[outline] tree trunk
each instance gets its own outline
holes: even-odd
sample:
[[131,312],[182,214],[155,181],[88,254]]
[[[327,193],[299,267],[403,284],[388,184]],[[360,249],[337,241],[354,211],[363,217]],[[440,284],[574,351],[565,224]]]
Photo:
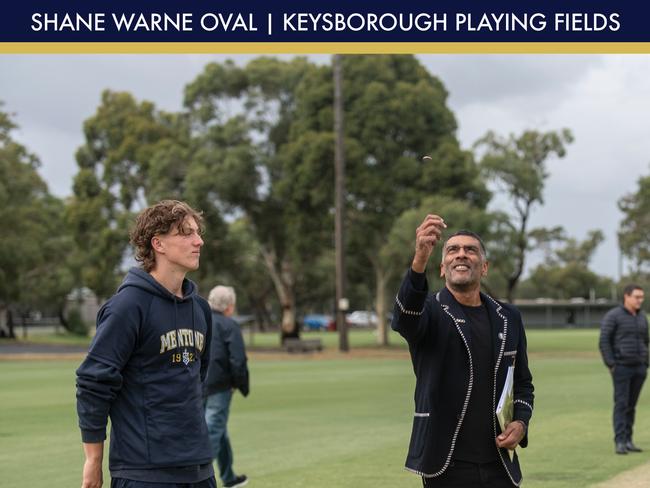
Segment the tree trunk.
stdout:
[[389,276],[384,271],[379,263],[375,266],[376,288],[376,295],[375,306],[377,317],[377,344],[381,346],[389,346],[388,333],[388,325],[386,319],[386,286]]
[[6,314],[7,319],[6,321],[7,329],[8,327],[9,338],[16,338],[15,331],[14,332],[13,314],[11,309],[7,307]]
[[284,340],[288,338],[299,338],[300,332],[296,322],[295,311],[295,305],[293,301],[282,304],[282,316],[281,335],[280,339],[283,344]]
[[530,208],[533,202],[527,201],[524,209],[520,210],[521,223],[518,235],[518,240],[516,248],[517,252],[515,270],[511,276],[507,279],[507,298],[510,303],[514,301],[515,290],[517,286],[524,269],[527,243],[527,224],[530,212]]
[[281,343],[285,338],[292,337],[299,337],[300,332],[296,324],[295,309],[294,279],[291,265],[287,261],[277,262],[279,261],[274,250],[266,249],[264,246],[260,246],[263,259],[271,278],[282,309],[281,336]]
[[0,306],[0,337],[14,337],[12,328],[10,326],[10,316],[9,309],[4,306]]
[[65,315],[65,305],[62,305],[58,307],[57,314],[60,322],[66,331],[71,332],[70,329],[70,325]]

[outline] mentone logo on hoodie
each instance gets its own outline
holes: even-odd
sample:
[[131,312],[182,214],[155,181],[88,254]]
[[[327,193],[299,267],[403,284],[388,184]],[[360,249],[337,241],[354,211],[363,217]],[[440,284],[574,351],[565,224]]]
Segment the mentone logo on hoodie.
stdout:
[[[160,336],[161,345],[160,354],[179,348],[194,347],[200,354],[204,349],[204,335],[199,331],[183,328],[181,329],[171,330]],[[172,363],[178,363],[182,362],[187,364],[196,360],[195,354],[184,350],[183,354],[179,353],[172,354]]]

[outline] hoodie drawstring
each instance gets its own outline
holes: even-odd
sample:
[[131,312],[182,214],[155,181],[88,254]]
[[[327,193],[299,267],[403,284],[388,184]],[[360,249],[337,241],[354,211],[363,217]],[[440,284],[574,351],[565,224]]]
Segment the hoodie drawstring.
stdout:
[[194,299],[195,298],[190,298],[191,306],[192,327],[193,339],[193,340],[195,352],[195,358],[198,362],[198,356],[200,353],[197,341],[197,336],[195,326]]
[[[191,310],[192,342],[194,350],[195,361],[198,361],[200,352],[199,347],[197,342],[197,338],[195,320],[194,298],[190,298]],[[174,330],[178,330],[178,323],[177,319],[178,313],[178,301],[176,296],[173,300],[174,304]],[[186,367],[190,367],[190,363],[186,363]]]

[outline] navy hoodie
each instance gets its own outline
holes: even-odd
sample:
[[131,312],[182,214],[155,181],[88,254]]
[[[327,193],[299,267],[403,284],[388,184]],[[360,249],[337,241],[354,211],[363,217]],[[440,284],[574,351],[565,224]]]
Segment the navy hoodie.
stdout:
[[[77,408],[83,443],[102,442],[106,437],[107,417],[111,419],[109,466],[113,476],[124,477],[124,471],[138,473],[132,479],[143,479],[142,473],[169,468],[195,467],[208,464],[211,472],[212,454],[203,412],[202,385],[207,371],[211,338],[211,319],[207,302],[197,295],[194,283],[186,278],[182,284],[183,298],[178,298],[162,286],[148,272],[132,267],[114,296],[107,301],[97,314],[97,331],[86,358],[77,370]],[[203,476],[207,469],[204,465],[199,471]],[[178,480],[175,475],[176,481],[195,482],[195,479]]]

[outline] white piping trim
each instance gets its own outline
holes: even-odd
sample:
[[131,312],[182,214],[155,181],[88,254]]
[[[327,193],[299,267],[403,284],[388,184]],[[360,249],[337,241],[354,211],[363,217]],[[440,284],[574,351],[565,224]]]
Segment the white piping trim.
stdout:
[[414,415],[414,417],[429,417],[430,415],[430,413],[425,413],[415,412]]
[[[493,411],[496,411],[496,399],[497,379],[497,375],[500,364],[503,357],[506,341],[508,329],[508,319],[501,312],[502,306],[490,296],[486,295],[489,300],[491,300],[496,307],[496,313],[503,321],[503,332],[498,334],[501,340],[501,344],[494,371],[493,406]],[[507,474],[513,484],[518,487],[520,486],[522,479],[519,483],[515,482],[506,464],[500,449],[497,447],[497,452]],[[493,426],[495,439],[497,435],[496,424],[496,415],[493,415]]]
[[[441,304],[442,307],[445,313],[452,319],[457,330],[460,335],[468,354],[469,366],[469,374],[470,374],[467,393],[464,402],[458,422],[454,433],[452,437],[451,447],[446,460],[444,464],[440,470],[432,474],[428,474],[412,470],[410,470],[423,477],[434,477],[439,476],[444,473],[449,466],[457,438],[459,432],[466,413],[473,386],[474,377],[473,376],[473,360],[469,346],[463,333],[459,326],[460,320],[453,316],[449,310],[449,306]],[[437,295],[435,299],[439,299]]]
[[515,399],[513,403],[520,403],[524,405],[530,409],[532,413],[533,410],[533,407],[527,402],[523,400],[519,399]]
[[[408,310],[403,306],[398,297],[397,295],[396,297],[396,302],[402,313],[407,315],[420,316],[424,312],[424,308],[419,312]],[[425,301],[425,305],[426,307],[426,303]]]
[[425,477],[431,477],[431,475],[428,475],[422,472],[405,466],[404,468],[405,470],[418,475],[424,478]]

